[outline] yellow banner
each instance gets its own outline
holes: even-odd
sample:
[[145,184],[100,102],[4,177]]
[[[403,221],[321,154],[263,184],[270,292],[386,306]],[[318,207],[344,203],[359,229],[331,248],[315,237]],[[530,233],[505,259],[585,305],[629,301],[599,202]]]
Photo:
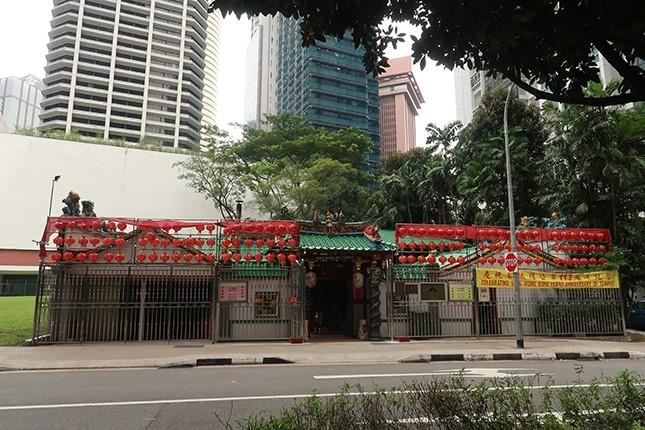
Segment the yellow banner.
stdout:
[[[520,288],[552,288],[567,289],[590,288],[619,288],[619,279],[617,271],[600,271],[581,273],[559,273],[528,270],[520,270]],[[502,269],[496,269],[476,268],[476,283],[478,288],[512,288],[513,286],[511,274]]]

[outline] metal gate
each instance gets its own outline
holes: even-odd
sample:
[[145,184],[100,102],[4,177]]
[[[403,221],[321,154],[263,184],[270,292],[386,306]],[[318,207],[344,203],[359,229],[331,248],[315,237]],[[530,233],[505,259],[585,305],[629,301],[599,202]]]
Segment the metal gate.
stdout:
[[[147,341],[285,339],[303,334],[303,311],[300,302],[302,287],[302,271],[298,268],[279,267],[247,268],[220,268],[215,265],[204,266],[188,265],[169,265],[70,266],[43,264],[40,268],[33,329],[33,343],[72,343],[106,341]],[[246,291],[245,301],[218,303],[218,292],[230,282],[244,283]]]

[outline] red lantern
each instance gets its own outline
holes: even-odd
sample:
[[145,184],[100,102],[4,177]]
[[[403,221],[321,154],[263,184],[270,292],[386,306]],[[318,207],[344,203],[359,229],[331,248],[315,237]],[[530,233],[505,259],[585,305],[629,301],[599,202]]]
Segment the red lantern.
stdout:
[[496,262],[496,258],[492,257],[488,257],[487,260],[489,264],[494,264]]
[[580,259],[578,258],[573,258],[572,261],[573,265],[577,265],[576,266],[580,264]]
[[287,258],[284,254],[279,254],[278,253],[277,258],[280,264],[284,264],[286,262]]
[[110,252],[106,252],[103,254],[103,258],[105,262],[111,262],[113,258],[113,256]]
[[226,253],[221,255],[221,260],[226,263],[230,261],[231,259],[231,255]]
[[58,262],[62,259],[62,255],[60,253],[56,252],[54,252],[50,257],[52,261],[57,262]]
[[436,262],[436,257],[433,255],[431,255],[427,257],[427,262],[430,264],[435,264]]
[[82,238],[79,238],[78,242],[81,246],[85,247],[88,243],[88,239],[84,236],[80,237]]
[[206,261],[210,263],[214,263],[215,261],[215,255],[211,254],[207,254],[209,255],[206,255]]
[[193,254],[189,253],[184,253],[182,257],[185,262],[190,262],[193,258]]
[[450,264],[454,264],[456,262],[456,258],[452,255],[448,257],[448,261]]
[[166,238],[164,238],[160,240],[160,242],[161,246],[165,248],[169,246],[171,242],[170,239]]
[[406,262],[410,264],[414,263],[416,260],[414,256],[410,255],[409,254],[406,258]]
[[193,237],[189,237],[185,239],[184,240],[184,245],[189,247],[193,247],[195,245],[196,241]]
[[279,224],[276,231],[281,235],[284,235],[282,234],[286,233],[287,228],[286,227],[284,224]]
[[458,228],[456,231],[458,237],[460,237],[464,236],[465,232],[465,229],[463,228]]
[[478,260],[479,264],[486,264],[487,260],[485,257],[480,257]]
[[411,242],[406,245],[412,250],[415,250],[417,248],[417,244],[415,242]]
[[210,247],[214,246],[216,242],[214,238],[210,238],[206,240],[206,244]]
[[196,261],[202,263],[200,262],[204,261],[205,255],[200,253],[198,254],[196,254],[194,258],[195,258]]
[[248,263],[252,258],[251,254],[247,253],[244,256],[244,258]]
[[195,241],[195,245],[198,247],[202,247],[204,244],[204,240],[200,238],[196,238]]
[[404,237],[408,235],[409,231],[410,230],[406,227],[399,227],[398,234],[400,237]]
[[146,246],[148,242],[146,238],[141,237],[141,238],[138,239],[137,242],[140,247],[144,247]]
[[442,255],[442,256],[438,257],[440,258],[438,259],[441,264],[445,264],[447,260],[447,258],[446,257]]
[[463,256],[459,256],[458,258],[457,256],[457,262],[461,265],[463,265],[465,262],[465,258]]
[[244,242],[244,243],[247,248],[250,248],[253,244],[253,240],[249,239],[246,239]]
[[402,255],[401,254],[398,258],[399,263],[404,264],[406,263],[406,256]]
[[289,254],[288,259],[291,264],[294,264],[297,260],[297,255],[295,254]]
[[272,262],[275,260],[275,254],[270,253],[266,255],[266,260],[271,263]]
[[71,229],[75,229],[77,225],[76,222],[77,221],[69,221],[67,224],[67,228]]
[[445,233],[445,230],[442,228],[437,228],[436,231],[436,235],[439,237],[443,237]]
[[106,246],[110,246],[114,245],[114,239],[110,237],[107,237],[103,239],[103,244]]
[[417,230],[417,236],[422,237],[426,237],[427,233],[427,229],[424,227],[418,227]]
[[525,263],[525,259],[521,257],[518,257],[517,259],[518,265],[521,265]]
[[288,244],[290,248],[295,248],[297,246],[297,242],[298,243],[296,239],[293,238],[288,240]]
[[255,241],[257,247],[259,248],[263,247],[265,242],[264,241],[263,239],[257,239],[256,242]]
[[137,262],[143,262],[146,258],[146,254],[142,252],[141,252],[136,255]]
[[436,250],[437,248],[436,244],[433,242],[432,242],[428,244],[428,248],[432,251]]
[[413,237],[417,236],[417,228],[415,227],[409,227],[408,230],[408,235]]
[[206,226],[206,230],[210,233],[212,233],[214,231],[215,227],[215,225],[213,224],[207,224]]
[[234,261],[239,262],[242,258],[241,254],[237,253],[235,254],[234,254],[232,258],[233,258]]
[[587,265],[589,264],[589,260],[588,259],[583,257],[583,258],[580,259],[581,266],[582,265]]
[[53,243],[58,246],[62,246],[65,242],[64,238],[61,236],[57,236],[57,237],[53,239]]
[[115,222],[109,221],[105,224],[106,229],[109,231],[114,231],[116,228]]
[[232,240],[231,238],[231,244],[235,247],[239,247],[241,244],[241,239],[237,238],[233,238]]
[[196,229],[199,233],[203,232],[204,229],[204,225],[198,225],[195,227]]
[[125,245],[125,239],[124,239],[120,237],[114,240],[114,244],[118,247],[121,247]]
[[533,263],[533,258],[529,256],[527,256],[524,260],[526,263],[527,264],[529,265]]
[[588,261],[590,265],[594,265],[598,264],[598,260],[594,257],[590,257]]
[[98,260],[99,254],[95,252],[90,252],[88,255],[88,259],[92,262],[96,262]]
[[123,222],[119,222],[117,225],[117,228],[122,231],[126,229],[127,228],[127,224]]
[[173,225],[173,229],[177,234],[180,230],[181,232],[182,227],[179,225],[175,225],[174,227]]
[[75,241],[75,239],[73,237],[69,236],[65,239],[65,243],[67,246],[71,246]]
[[446,246],[443,242],[439,242],[438,247],[439,250],[441,251],[445,250]]
[[598,259],[598,263],[601,265],[603,265],[607,263],[608,261],[605,257],[601,257]]
[[152,241],[156,239],[155,233],[149,232],[147,233],[146,233],[144,237],[149,241]]
[[417,257],[417,262],[420,263],[425,263],[426,259],[424,256],[421,255]]
[[285,248],[287,243],[286,242],[286,241],[282,239],[278,241],[278,246],[281,248]]
[[156,262],[158,258],[158,255],[154,252],[152,252],[152,253],[148,255],[148,259],[152,262]]
[[96,246],[100,243],[100,239],[96,237],[94,237],[90,239],[90,243],[94,246]]
[[604,252],[606,249],[605,245],[599,245],[598,244],[597,249],[599,252]]
[[450,242],[448,243],[448,247],[450,250],[454,250],[455,248],[455,244],[454,242]]
[[176,263],[178,263],[181,259],[181,255],[180,255],[176,252],[169,257]]
[[87,258],[87,254],[83,252],[81,252],[76,255],[76,257],[77,261],[82,262],[84,262]]
[[160,260],[165,263],[170,259],[170,256],[165,252],[163,252],[160,257]]
[[267,247],[270,249],[272,249],[275,245],[275,240],[271,239],[268,239],[266,242]]
[[257,253],[254,257],[256,262],[261,262],[263,259],[263,255],[259,253]]
[[184,243],[185,242],[181,239],[173,239],[173,241],[172,242],[175,247],[182,247]]
[[423,251],[423,250],[427,249],[427,244],[425,242],[421,241],[417,244],[418,249]]
[[114,257],[115,260],[120,263],[124,261],[125,260],[125,256],[120,252],[118,252]]
[[504,262],[504,258],[502,257],[498,257],[497,260],[496,260],[498,264],[502,265]]
[[54,227],[58,230],[60,230],[64,228],[65,227],[65,223],[60,221],[56,221],[54,224]]
[[296,235],[299,233],[299,228],[298,224],[294,224],[296,223],[289,225],[289,233],[295,236]]

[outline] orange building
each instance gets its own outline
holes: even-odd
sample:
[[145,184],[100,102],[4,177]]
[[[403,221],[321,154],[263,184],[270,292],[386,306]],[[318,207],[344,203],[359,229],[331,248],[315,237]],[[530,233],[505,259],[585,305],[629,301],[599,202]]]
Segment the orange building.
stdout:
[[380,112],[381,159],[396,152],[406,152],[415,147],[415,137],[416,133],[415,118],[424,100],[419,87],[412,72],[412,60],[410,56],[389,59],[390,66],[378,78],[379,88]]

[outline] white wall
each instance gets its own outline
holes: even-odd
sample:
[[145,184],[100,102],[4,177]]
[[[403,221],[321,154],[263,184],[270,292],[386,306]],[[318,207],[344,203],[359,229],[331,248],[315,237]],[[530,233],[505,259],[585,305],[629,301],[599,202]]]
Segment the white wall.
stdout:
[[[62,206],[61,200],[72,190],[79,192],[82,200],[95,201],[95,211],[98,216],[112,216],[185,219],[221,219],[221,214],[213,208],[212,202],[193,192],[184,181],[177,179],[178,171],[172,164],[185,159],[185,155],[41,138],[0,133],[0,223],[2,230],[0,237],[0,249],[35,249],[36,245],[32,241],[41,237],[47,215],[52,178],[56,175],[62,176],[56,184],[51,215],[60,215]],[[244,206],[244,217],[257,217],[248,205]]]

